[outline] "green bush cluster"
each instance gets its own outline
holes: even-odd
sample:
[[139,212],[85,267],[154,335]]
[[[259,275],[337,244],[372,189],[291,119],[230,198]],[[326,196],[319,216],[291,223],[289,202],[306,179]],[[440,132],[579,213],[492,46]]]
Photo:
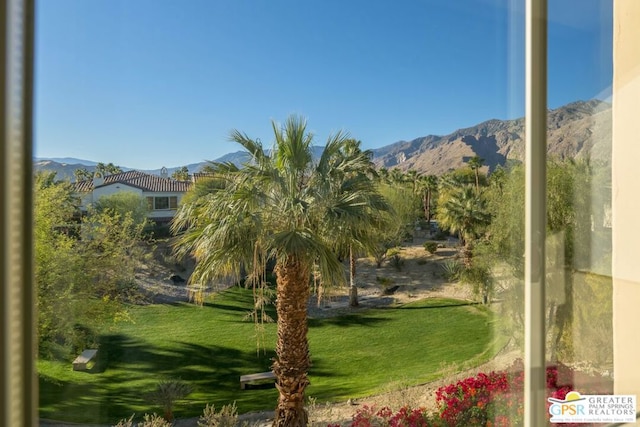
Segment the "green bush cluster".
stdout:
[[423,245],[426,251],[432,254],[435,254],[437,250],[438,246],[437,242],[432,241],[428,241],[423,244]]

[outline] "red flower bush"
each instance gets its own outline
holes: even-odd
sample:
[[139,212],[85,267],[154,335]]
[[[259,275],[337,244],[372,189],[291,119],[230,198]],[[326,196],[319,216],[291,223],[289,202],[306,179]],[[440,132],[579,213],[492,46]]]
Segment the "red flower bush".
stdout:
[[442,427],[443,425],[436,416],[434,420],[431,415],[427,413],[426,408],[420,408],[414,409],[408,406],[402,407],[399,411],[395,413],[388,407],[384,407],[378,410],[374,407],[365,405],[356,412],[349,427]]
[[[470,377],[453,384],[439,388],[436,394],[436,401],[439,409],[438,413],[445,425],[450,427],[461,426],[479,426],[504,427],[519,426],[523,424],[523,413],[524,409],[523,400],[524,373],[521,360],[505,371],[485,373],[481,373],[474,377]],[[568,368],[561,365],[546,367],[546,384],[549,396],[558,399],[565,399],[567,393],[573,390],[573,379],[574,373]],[[560,424],[556,426],[571,427],[575,424]],[[602,388],[594,393],[607,393]]]
[[494,425],[499,426],[508,425],[509,416],[513,405],[509,397],[514,389],[521,385],[521,379],[518,375],[510,379],[506,372],[491,372],[487,374],[481,373],[441,388],[436,391],[436,399],[439,409],[439,414],[446,426],[481,426]]
[[[424,408],[414,409],[406,405],[394,413],[388,406],[378,409],[364,405],[355,414],[349,427],[471,427],[479,426],[486,427],[515,427],[523,425],[523,413],[524,369],[521,361],[517,361],[505,371],[482,373],[439,388],[436,393],[437,412],[429,414]],[[546,368],[546,385],[549,397],[564,400],[568,392],[572,391],[574,378],[578,378],[579,383],[587,383],[595,385],[591,390],[580,390],[584,393],[593,394],[608,394],[612,391],[610,378],[598,377],[579,378],[586,375],[560,365]],[[579,424],[554,424],[559,427],[573,427]],[[334,424],[327,427],[340,427]]]

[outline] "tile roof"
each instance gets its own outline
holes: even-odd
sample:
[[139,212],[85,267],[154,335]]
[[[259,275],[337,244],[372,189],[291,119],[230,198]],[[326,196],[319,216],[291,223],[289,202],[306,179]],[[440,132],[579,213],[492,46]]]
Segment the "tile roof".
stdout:
[[[134,187],[149,192],[187,192],[193,183],[189,181],[178,181],[171,178],[166,178],[134,170],[105,176],[104,183],[98,186],[98,188],[118,183]],[[80,181],[75,183],[75,192],[90,192],[94,190],[93,179]]]
[[196,172],[192,174],[192,181],[195,183],[202,180],[202,179],[211,178],[215,177],[215,175],[210,173],[202,172]]

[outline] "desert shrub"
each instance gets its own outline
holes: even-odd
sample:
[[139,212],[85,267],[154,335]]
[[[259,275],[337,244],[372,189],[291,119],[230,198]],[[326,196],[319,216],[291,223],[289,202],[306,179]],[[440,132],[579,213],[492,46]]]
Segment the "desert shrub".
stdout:
[[202,415],[197,423],[198,427],[234,427],[237,423],[238,419],[237,408],[235,402],[231,404],[222,406],[219,412],[216,413],[214,405],[206,405]]
[[161,406],[164,412],[164,419],[171,422],[174,418],[173,411],[176,401],[181,400],[193,391],[190,386],[180,380],[163,380],[158,383],[155,390],[147,395],[147,399],[151,402]]
[[400,249],[398,248],[392,248],[387,251],[387,256],[389,260],[390,265],[394,267],[397,271],[401,271],[403,267],[405,262],[402,258],[400,254]]
[[424,246],[425,250],[431,254],[435,254],[437,250],[438,246],[438,245],[436,242],[432,241],[429,241],[425,242],[423,246]]
[[171,427],[172,423],[166,420],[155,413],[151,415],[145,414],[142,422],[138,423],[138,427]]
[[461,274],[463,270],[463,265],[457,260],[451,259],[447,259],[442,265],[441,263],[441,268],[443,271],[446,279],[450,281],[454,281],[459,279]]
[[[137,424],[137,427],[171,427],[172,424],[156,414],[148,415],[150,414],[145,414],[143,420]],[[121,420],[115,425],[112,427],[132,427],[136,426],[133,421],[134,416],[133,414],[130,418]]]
[[376,282],[383,286],[383,287],[387,287],[392,284],[395,283],[393,279],[387,277],[381,276],[376,276]]
[[116,424],[112,427],[132,427],[134,426],[133,421],[134,415],[131,415],[131,417],[127,419],[123,419],[121,420]]

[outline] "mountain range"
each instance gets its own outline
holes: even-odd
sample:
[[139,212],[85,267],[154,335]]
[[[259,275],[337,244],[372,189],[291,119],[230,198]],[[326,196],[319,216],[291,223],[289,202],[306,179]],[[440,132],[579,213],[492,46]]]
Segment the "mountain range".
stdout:
[[[499,165],[504,165],[509,161],[522,161],[524,157],[525,122],[524,118],[509,120],[492,119],[471,127],[459,129],[445,136],[430,135],[416,138],[410,141],[399,141],[373,150],[373,161],[377,166],[389,169],[398,168],[403,171],[414,169],[420,173],[440,175],[463,166],[472,156],[478,156],[484,159],[484,171],[492,171]],[[597,159],[608,163],[611,159],[611,104],[597,100],[574,102],[548,112],[548,155],[561,159],[572,158],[586,158]],[[97,162],[71,158],[34,159],[34,170],[56,171],[58,178],[74,179],[74,169],[83,168],[93,171]],[[248,160],[248,153],[241,151],[227,154],[215,160],[221,162],[231,162],[240,165]],[[190,173],[199,171],[207,162],[186,165]],[[324,147],[314,147],[314,155],[318,158]],[[155,174],[161,173],[159,169],[143,171]],[[170,175],[180,167],[167,168]],[[124,171],[132,169],[128,167],[120,166]]]

